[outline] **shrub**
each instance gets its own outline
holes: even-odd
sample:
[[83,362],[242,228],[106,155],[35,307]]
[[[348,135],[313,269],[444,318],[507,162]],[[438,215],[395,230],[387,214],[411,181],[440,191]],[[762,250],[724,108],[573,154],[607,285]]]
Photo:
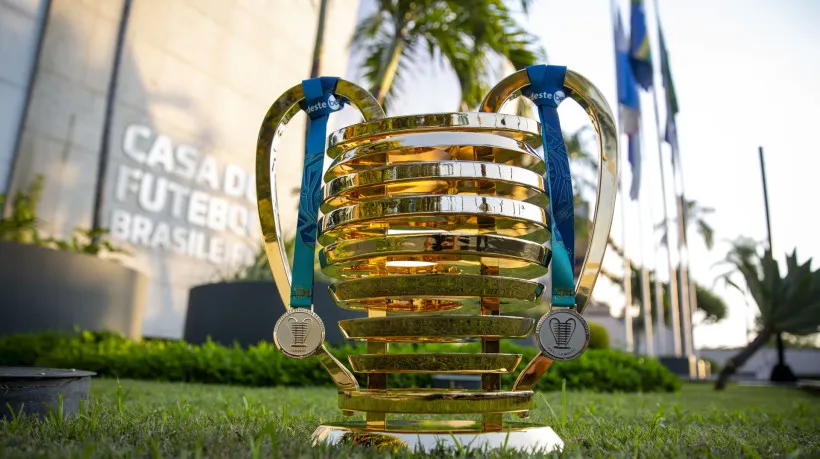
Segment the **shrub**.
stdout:
[[[238,346],[227,347],[210,342],[201,345],[192,345],[182,341],[156,340],[136,342],[115,334],[84,332],[77,334],[53,333],[19,334],[0,338],[0,365],[32,365],[80,369],[97,372],[101,376],[138,379],[261,386],[298,386],[331,385],[331,379],[316,359],[290,359],[281,354],[272,343],[262,342],[245,350]],[[591,349],[574,361],[556,362],[538,383],[537,390],[559,390],[564,378],[569,389],[611,392],[616,391],[629,392],[674,391],[680,387],[680,380],[654,359],[635,357],[617,350]],[[421,345],[397,344],[390,347],[396,352],[480,352],[480,342],[473,342],[459,345],[434,343]],[[390,374],[389,384],[394,387],[429,387],[432,376],[424,374]],[[502,342],[502,352],[522,354],[523,362],[519,369],[537,354],[535,348]],[[365,353],[364,344],[331,349],[332,353],[343,362],[348,355]],[[505,387],[512,387],[514,375],[506,374],[501,378]]]
[[589,322],[588,325],[590,329],[590,336],[589,349],[610,349],[610,339],[608,331],[604,326],[594,322]]

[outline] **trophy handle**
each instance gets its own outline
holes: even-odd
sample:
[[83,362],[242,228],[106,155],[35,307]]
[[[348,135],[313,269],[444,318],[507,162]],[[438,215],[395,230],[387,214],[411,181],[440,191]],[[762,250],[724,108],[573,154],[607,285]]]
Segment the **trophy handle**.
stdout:
[[[273,103],[265,116],[259,131],[256,153],[256,182],[258,210],[265,249],[274,280],[285,308],[290,309],[291,270],[287,259],[276,202],[275,163],[278,144],[287,124],[300,109],[299,103],[305,99],[302,85],[296,85],[285,92]],[[334,94],[356,106],[366,121],[383,118],[384,112],[372,95],[364,89],[343,79],[338,79]],[[343,365],[328,352],[326,347],[323,343],[316,355],[340,389],[353,389],[358,387],[355,378]]]
[[[567,70],[564,85],[565,93],[579,104],[589,116],[597,135],[599,156],[598,190],[593,224],[590,236],[589,248],[585,256],[579,277],[576,283],[576,309],[580,314],[585,309],[601,269],[614,214],[619,169],[617,148],[618,136],[614,117],[603,95],[598,88],[583,76],[571,70]],[[480,111],[489,112],[497,112],[518,91],[531,84],[526,70],[520,70],[502,80],[487,95],[481,105]],[[540,352],[522,372],[514,385],[513,390],[531,390],[542,374],[547,371],[553,361]]]

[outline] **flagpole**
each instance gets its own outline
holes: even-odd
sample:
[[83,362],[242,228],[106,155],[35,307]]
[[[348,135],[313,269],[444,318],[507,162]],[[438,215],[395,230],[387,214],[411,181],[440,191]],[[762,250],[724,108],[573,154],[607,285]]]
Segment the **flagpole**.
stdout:
[[619,179],[621,183],[621,196],[622,236],[623,240],[622,244],[624,265],[624,275],[623,279],[624,297],[624,319],[626,352],[630,353],[634,353],[634,338],[630,308],[632,304],[631,265],[630,259],[626,253],[626,206],[627,194],[623,189],[623,180]]
[[[672,182],[676,203],[677,219],[679,263],[680,275],[680,297],[681,301],[680,310],[682,317],[682,330],[684,346],[683,347],[685,355],[689,356],[694,354],[693,332],[691,318],[697,307],[697,287],[690,275],[686,214],[685,209],[686,204],[684,188],[683,171],[679,159],[674,157],[678,153],[672,150]],[[653,4],[658,34],[658,41],[661,53],[666,53],[665,43],[661,38],[661,26],[658,1],[654,0]],[[657,117],[657,84],[653,88],[655,100]],[[656,119],[658,130],[660,138],[660,122]],[[669,107],[667,107],[667,117],[675,115],[668,113]],[[667,238],[667,247],[669,242]]]
[[[655,262],[654,296],[654,300],[657,307],[657,313],[656,324],[657,330],[656,334],[658,343],[657,349],[658,355],[665,355],[666,351],[666,325],[665,310],[663,306],[663,287],[658,275],[658,268],[663,263],[658,261],[658,242],[653,233],[652,242],[655,255]],[[654,213],[651,204],[649,208],[650,214],[650,223],[651,221],[654,229]],[[647,273],[647,282],[649,281]]]
[[653,93],[654,114],[657,131],[657,142],[660,176],[663,215],[666,243],[667,261],[669,269],[669,290],[668,295],[672,317],[673,345],[674,355],[678,357],[682,356],[681,342],[680,313],[678,306],[677,273],[672,258],[672,251],[670,241],[671,228],[669,223],[667,199],[665,169],[663,164],[662,145],[662,141],[660,135],[657,92],[657,85],[653,83]]
[[[653,351],[657,350],[658,355],[664,356],[666,351],[665,314],[663,303],[663,287],[658,275],[658,268],[663,264],[658,258],[658,242],[652,231],[653,237],[649,238],[652,242],[652,252],[655,256],[653,261],[655,276],[653,288],[654,290],[654,301],[657,306],[656,318],[655,322],[657,345]],[[651,301],[649,300],[650,288],[649,271],[644,267],[642,274],[642,297],[645,301],[643,303],[643,311],[645,318],[645,323],[649,324],[650,329],[649,333],[652,333]],[[649,219],[653,231],[655,218],[651,203],[648,207],[649,211]],[[639,142],[644,143],[642,136],[639,136]],[[641,116],[638,121],[643,124]],[[643,203],[639,200],[639,207]],[[655,355],[650,353],[648,351],[648,355]],[[646,151],[642,146],[642,151]]]
[[[620,203],[620,208],[622,227],[622,247],[624,266],[623,286],[624,296],[624,309],[623,314],[626,351],[630,353],[634,352],[634,339],[631,314],[630,309],[632,302],[631,271],[631,262],[626,252],[627,241],[626,236],[627,217],[626,212],[626,201],[628,193],[624,189],[624,183],[622,173],[619,177]],[[613,27],[616,22],[614,20],[617,13],[617,9],[615,5],[615,0],[611,0],[610,3],[611,16]],[[620,131],[622,122],[619,108],[618,113],[619,128],[618,141],[619,145],[623,145],[623,136]],[[616,64],[617,69],[617,40],[614,41]],[[625,159],[624,148],[620,148],[623,163],[626,163]],[[616,89],[617,87],[617,70],[616,71]]]
[[648,271],[646,267],[647,263],[643,249],[643,208],[642,203],[639,198],[638,203],[639,210],[638,215],[638,235],[641,242],[640,248],[641,264],[641,300],[644,328],[645,354],[651,356],[655,356],[653,329],[651,317],[651,305],[649,299],[650,298],[649,279]]
[[[646,354],[654,355],[655,350],[653,334],[650,293],[649,275],[643,249],[643,242],[639,246],[639,251],[641,262],[641,294],[642,313],[644,317],[644,330],[646,345]],[[625,294],[625,333],[630,337],[634,348],[634,334],[632,318],[629,309],[632,304],[632,273],[630,261],[626,254],[624,248],[623,255],[625,264],[623,286]],[[621,185],[625,182],[618,183],[621,188],[622,201],[621,210],[623,221],[624,245],[626,245],[626,192]],[[618,67],[619,52],[618,43],[624,30],[616,28],[614,35],[615,39],[616,76],[616,81],[620,81],[621,75],[618,74]],[[642,201],[637,197],[638,210],[639,240],[643,241],[643,214],[644,210]],[[619,9],[614,0],[610,0],[610,5],[613,24],[621,25]],[[619,143],[623,144],[623,126],[624,120],[619,117]],[[619,116],[623,112],[622,101],[619,99]],[[640,174],[640,163],[638,163],[637,170],[632,173]],[[641,144],[642,140],[639,135],[634,139]],[[620,148],[625,155],[628,148]],[[640,124],[638,114],[638,127]],[[661,319],[663,316],[663,311],[661,311]]]

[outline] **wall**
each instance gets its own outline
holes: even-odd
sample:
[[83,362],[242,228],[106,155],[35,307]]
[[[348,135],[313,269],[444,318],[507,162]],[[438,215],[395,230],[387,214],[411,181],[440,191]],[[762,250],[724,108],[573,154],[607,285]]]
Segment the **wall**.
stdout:
[[18,134],[23,118],[31,74],[35,63],[37,46],[41,33],[47,6],[47,0],[0,0],[0,64],[0,120],[0,193],[4,192],[8,185]]
[[[112,237],[134,255],[126,262],[150,277],[146,304],[144,334],[154,336],[181,337],[189,287],[231,275],[237,263],[247,262],[261,246],[252,187],[255,145],[259,124],[271,103],[284,91],[309,75],[319,2],[279,0],[133,0],[125,37],[112,118],[103,204],[103,224],[112,230]],[[105,105],[123,0],[53,0],[17,169],[13,180],[16,188],[26,185],[40,172],[47,176],[40,216],[46,233],[67,235],[77,226],[90,227],[96,171],[105,116]],[[305,117],[297,114],[280,145],[277,169],[284,231],[294,232],[297,196],[290,191],[300,185]],[[330,1],[322,74],[344,76],[349,54],[347,46],[355,24],[358,1]]]
[[[798,377],[807,376],[818,377],[820,373],[820,349],[785,349],[784,360]],[[738,373],[747,373],[760,380],[769,380],[772,369],[777,363],[777,348],[764,348],[755,353],[738,371]],[[727,360],[739,353],[742,349],[700,349],[698,353],[700,357],[710,358],[724,367]]]
[[66,236],[77,226],[90,227],[95,176],[104,119],[104,110],[111,70],[115,38],[119,26],[122,0],[52,0],[42,46],[12,182],[12,189],[24,188],[39,174],[43,174],[46,179],[39,210],[40,229],[47,234]]

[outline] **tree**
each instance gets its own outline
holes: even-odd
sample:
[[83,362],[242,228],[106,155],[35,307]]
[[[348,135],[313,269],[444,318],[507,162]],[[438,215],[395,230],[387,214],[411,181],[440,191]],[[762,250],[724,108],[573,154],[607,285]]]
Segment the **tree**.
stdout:
[[[323,54],[324,33],[326,26],[326,15],[329,0],[320,0],[317,21],[316,33],[315,37],[310,74],[311,79],[316,78],[321,76],[321,66]],[[305,138],[307,138],[310,125],[309,119],[305,119]],[[300,187],[295,189],[297,195],[299,193]]]
[[[418,52],[426,48],[431,59],[448,63],[455,72],[461,89],[462,108],[476,107],[489,89],[489,81],[493,60],[500,58],[507,59],[517,70],[538,63],[544,53],[536,44],[536,39],[517,25],[504,0],[465,1],[461,0],[377,0],[377,9],[358,24],[352,39],[353,48],[366,53],[363,65],[364,76],[379,104],[389,103],[400,89],[402,77],[418,56]],[[525,12],[529,1],[521,1]]]
[[[724,389],[730,376],[775,335],[785,333],[800,336],[816,333],[820,324],[820,270],[811,271],[811,259],[800,265],[797,260],[796,250],[786,257],[786,274],[782,277],[778,263],[772,257],[771,249],[767,249],[762,256],[758,253],[757,245],[745,239],[735,241],[726,258],[726,263],[731,266],[731,271],[722,276],[726,283],[744,293],[749,292],[760,312],[758,334],[747,347],[727,361],[716,382],[715,389]],[[732,279],[734,273],[739,273],[745,284],[745,289]]]
[[[715,208],[700,205],[697,201],[686,199],[683,208],[685,213],[683,219],[684,223],[686,224],[687,234],[691,234],[690,230],[692,226],[702,238],[707,249],[710,250],[714,247],[714,229],[707,220],[707,216],[715,212]],[[661,239],[662,244],[666,245],[666,241],[665,226],[664,222],[656,223],[656,229],[664,234]],[[677,222],[674,218],[671,222]]]
[[323,52],[324,33],[326,24],[326,14],[329,0],[319,0],[319,8],[315,40],[314,45],[312,62],[310,74],[310,78],[316,78],[320,76],[321,70],[321,64]]
[[[696,283],[696,292],[699,308],[705,315],[702,323],[715,323],[725,319],[727,312],[727,306],[724,300],[712,291]],[[641,308],[641,266],[631,266],[632,274],[631,282],[633,305]],[[665,324],[669,326],[671,317],[668,293],[669,287],[668,281],[661,283]],[[602,274],[613,283],[623,288],[623,278],[613,274],[606,270],[602,270]],[[650,294],[650,308],[653,322],[656,318],[659,308],[654,296]],[[643,328],[644,319],[642,315],[634,318],[634,325],[636,330]],[[619,246],[610,240],[610,247],[621,257],[622,252]],[[649,270],[649,285],[655,285],[655,272]]]

